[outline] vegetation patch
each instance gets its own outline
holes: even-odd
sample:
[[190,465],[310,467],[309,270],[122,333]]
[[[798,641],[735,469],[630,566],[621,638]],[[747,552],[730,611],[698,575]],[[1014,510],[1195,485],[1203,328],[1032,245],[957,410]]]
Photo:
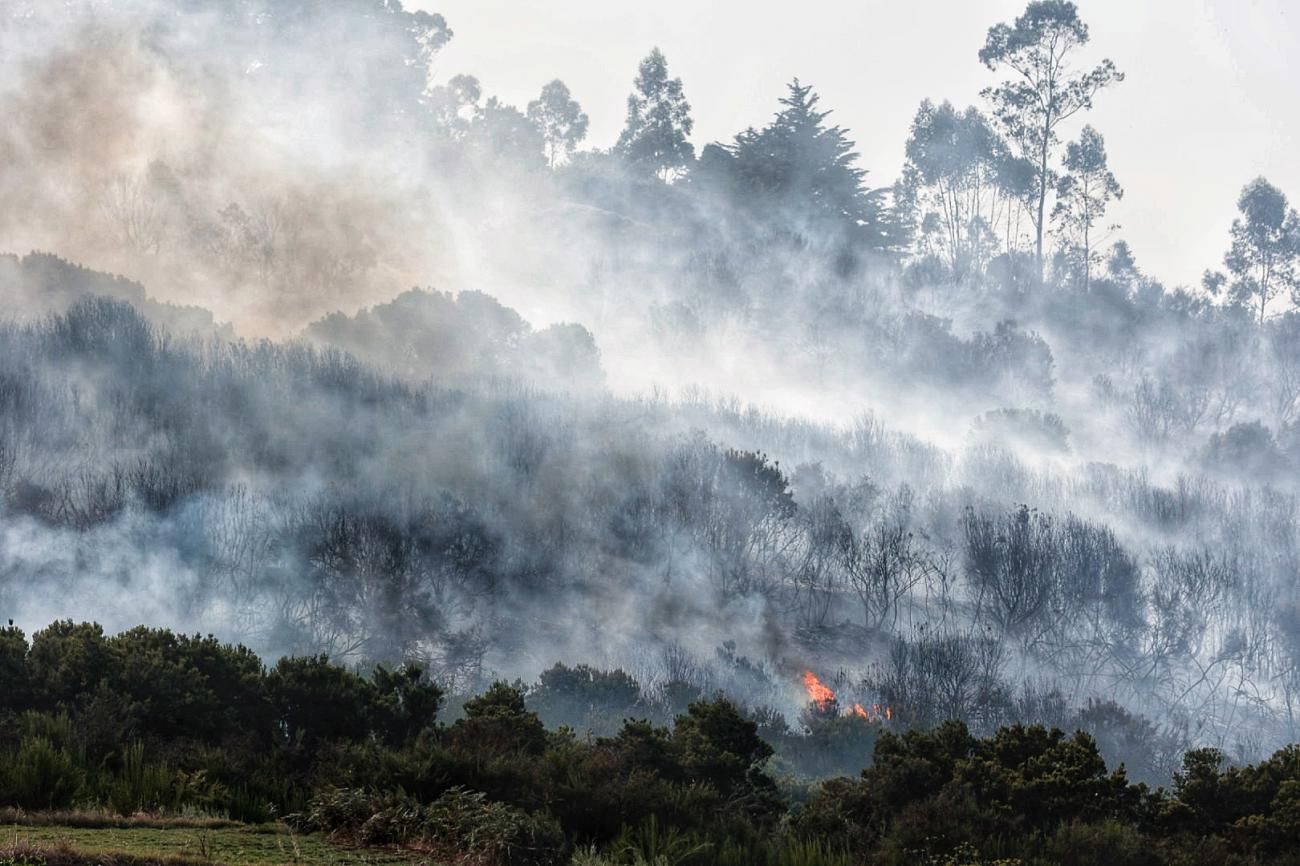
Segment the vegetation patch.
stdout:
[[7,828],[0,844],[0,866],[183,866],[270,866],[276,864],[363,866],[394,866],[423,862],[414,855],[343,846],[318,835],[300,835],[282,827],[250,827],[233,825],[215,828],[188,825],[184,822],[155,821],[152,827],[103,827],[99,828],[33,824]]

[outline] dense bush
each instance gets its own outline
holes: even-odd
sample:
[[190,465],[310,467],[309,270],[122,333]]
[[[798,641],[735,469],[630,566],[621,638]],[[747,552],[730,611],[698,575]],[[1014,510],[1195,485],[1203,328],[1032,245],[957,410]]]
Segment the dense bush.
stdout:
[[66,748],[55,744],[41,735],[23,738],[16,750],[0,757],[0,791],[4,791],[6,804],[31,809],[65,809],[72,805],[82,783],[82,771]]
[[[1130,783],[1125,768],[1107,768],[1097,737],[1126,754],[1173,752],[1165,734],[1111,703],[1093,702],[1071,715],[1046,694],[1015,699],[1096,733],[1016,723],[977,737],[962,721],[905,729],[899,717],[915,713],[915,699],[899,691],[899,712],[883,719],[810,704],[797,732],[767,712],[749,712],[723,698],[695,699],[667,726],[629,717],[610,736],[578,736],[568,727],[550,731],[528,704],[531,696],[598,714],[635,707],[640,688],[628,675],[585,667],[552,669],[532,690],[500,682],[463,702],[463,715],[448,726],[435,722],[443,694],[416,668],[377,668],[366,677],[318,657],[283,659],[268,671],[239,648],[142,628],[111,637],[93,625],[57,624],[28,642],[16,629],[5,633],[8,669],[26,696],[0,719],[0,806],[40,809],[98,807],[124,814],[206,813],[259,821],[281,816],[297,827],[363,843],[407,846],[446,859],[515,866],[580,863],[784,864],[911,863],[1184,864],[1209,851],[1210,863],[1289,863],[1300,837],[1300,751],[1291,746],[1254,765],[1231,766],[1217,749],[1189,750],[1169,789]],[[207,700],[214,689],[233,702],[228,711],[258,727],[237,731],[198,726],[192,732],[161,716]],[[103,750],[103,714],[109,706],[126,709],[138,739]],[[809,780],[783,775],[793,768],[829,771],[855,762],[857,775]],[[1147,775],[1159,774],[1155,757],[1139,764]],[[903,687],[884,675],[880,689]]]

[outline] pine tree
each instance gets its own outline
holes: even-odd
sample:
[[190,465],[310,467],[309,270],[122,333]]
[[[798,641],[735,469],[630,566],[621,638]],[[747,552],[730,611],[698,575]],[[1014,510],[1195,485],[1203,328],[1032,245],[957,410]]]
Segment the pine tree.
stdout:
[[811,86],[803,85],[796,78],[788,87],[788,94],[779,101],[782,107],[770,124],[761,130],[749,129],[739,135],[729,149],[734,157],[734,175],[741,194],[800,232],[836,227],[856,233],[865,231],[871,246],[887,246],[883,208],[879,193],[869,191],[862,185],[867,172],[856,165],[858,155],[844,128],[826,123],[831,111],[818,109],[819,98]]

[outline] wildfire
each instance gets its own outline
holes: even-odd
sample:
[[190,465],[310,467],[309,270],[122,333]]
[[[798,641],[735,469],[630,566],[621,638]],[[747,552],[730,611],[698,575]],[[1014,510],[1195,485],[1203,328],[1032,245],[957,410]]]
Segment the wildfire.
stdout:
[[890,707],[877,704],[873,704],[869,709],[858,703],[854,703],[852,707],[853,714],[870,721],[888,721],[892,720],[892,712]]
[[803,682],[810,701],[821,711],[827,711],[836,700],[835,692],[827,686],[810,670],[806,670],[803,675]]
[[[824,683],[810,670],[806,670],[803,675],[803,684],[809,700],[820,714],[834,714],[837,708],[836,693]],[[843,714],[857,716],[871,722],[887,722],[892,720],[892,710],[888,705],[874,704],[866,708],[860,703],[855,703]]]

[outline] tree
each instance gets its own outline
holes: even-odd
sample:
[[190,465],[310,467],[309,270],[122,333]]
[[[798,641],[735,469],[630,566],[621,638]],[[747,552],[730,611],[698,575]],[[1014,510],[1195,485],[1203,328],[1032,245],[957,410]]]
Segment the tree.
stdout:
[[1032,213],[1036,234],[1036,262],[1041,280],[1043,265],[1043,244],[1048,190],[1054,179],[1050,163],[1059,125],[1082,110],[1090,109],[1096,92],[1124,77],[1108,58],[1086,73],[1070,75],[1069,59],[1075,49],[1089,42],[1088,28],[1079,18],[1075,4],[1064,0],[1037,0],[1028,4],[1024,13],[1011,25],[999,23],[989,29],[984,47],[979,52],[979,60],[991,70],[1008,69],[1014,76],[995,87],[987,88],[981,93],[993,103],[995,115],[1024,158],[1034,165]]
[[540,674],[539,683],[527,696],[527,702],[549,726],[566,725],[580,731],[597,729],[602,722],[616,725],[624,719],[633,716],[641,702],[641,690],[636,680],[622,670],[605,671],[583,664],[571,667],[558,663]]
[[1050,612],[1057,580],[1058,563],[1053,522],[1050,517],[1022,505],[1007,516],[993,516],[967,506],[961,522],[965,537],[967,573],[977,594],[977,604],[985,608],[1006,633],[1027,637],[1039,620]]
[[1259,325],[1264,323],[1269,302],[1288,289],[1295,299],[1300,293],[1300,277],[1297,273],[1297,264],[1300,259],[1300,216],[1289,206],[1286,195],[1261,176],[1244,187],[1238,201],[1239,217],[1233,221],[1231,229],[1231,245],[1223,260],[1232,278],[1229,289],[1234,300],[1257,311]]
[[478,104],[483,95],[479,81],[473,75],[455,75],[447,84],[430,87],[426,95],[426,106],[436,131],[447,139],[460,139],[466,134],[479,111]]
[[880,629],[889,623],[891,616],[896,617],[898,604],[922,577],[923,562],[914,542],[913,534],[899,521],[881,522],[874,529],[854,538],[845,557],[845,565],[849,584],[858,596],[863,608],[865,628]]
[[903,181],[923,212],[920,216],[927,237],[935,237],[945,254],[955,281],[970,273],[982,271],[994,234],[994,227],[1005,215],[1009,220],[1012,200],[1016,199],[1018,190],[1004,182],[1015,175],[1009,164],[1014,160],[1006,144],[982,113],[972,107],[960,113],[949,101],[937,106],[925,99],[917,111],[906,147],[907,161]]
[[465,140],[478,155],[489,162],[527,170],[540,168],[544,160],[544,138],[536,123],[512,106],[502,103],[495,97],[491,97],[476,113],[466,132]]
[[734,703],[724,698],[691,702],[686,714],[676,717],[672,737],[673,743],[680,751],[682,763],[694,778],[712,785],[723,796],[729,798],[772,787],[772,783],[760,767],[773,753],[773,748],[759,736],[756,723],[742,715]]
[[557,163],[567,157],[587,135],[589,121],[587,114],[583,112],[579,103],[571,97],[568,87],[557,78],[545,85],[539,98],[529,103],[526,111],[528,119],[540,130],[545,143],[548,165],[553,170]]
[[1283,427],[1291,423],[1300,409],[1300,311],[1291,311],[1269,323],[1265,345],[1267,355],[1272,367],[1268,388],[1272,410],[1278,426]]
[[739,134],[729,151],[735,159],[732,169],[739,188],[755,208],[778,217],[800,234],[820,234],[829,226],[852,234],[865,233],[868,246],[887,247],[880,197],[862,186],[866,171],[856,165],[858,155],[844,128],[825,123],[830,111],[818,110],[819,98],[812,88],[795,80],[788,85],[788,95],[779,100],[782,107],[771,123],[760,131],[751,128]]
[[313,749],[325,740],[358,740],[368,733],[367,709],[371,691],[369,684],[359,676],[341,667],[331,664],[327,656],[322,655],[310,657],[286,657],[281,659],[265,678],[266,692],[275,715],[275,727],[284,743],[298,742]]
[[423,70],[427,79],[432,70],[433,61],[438,52],[449,43],[454,34],[441,14],[417,11],[404,14],[411,16],[405,31],[416,43],[418,61],[412,63],[413,58],[408,58],[407,62]]
[[53,709],[59,706],[72,707],[112,678],[114,663],[113,654],[103,630],[98,624],[67,621],[56,622],[34,634],[27,660],[27,668],[35,698],[41,708]]
[[31,677],[27,666],[28,644],[24,631],[10,625],[6,627],[0,627],[0,681],[5,684],[6,694],[10,709],[16,712],[27,710],[33,697]]
[[680,78],[669,78],[666,57],[656,47],[641,63],[634,84],[634,92],[628,96],[626,124],[614,149],[630,164],[652,170],[665,180],[694,160],[694,148],[687,138],[693,129],[693,122]]
[[1123,191],[1107,164],[1107,156],[1103,137],[1092,126],[1085,126],[1078,141],[1068,143],[1063,165],[1067,173],[1057,183],[1057,200],[1052,216],[1061,226],[1063,232],[1082,262],[1085,292],[1091,288],[1092,265],[1098,254],[1094,252],[1095,239],[1093,232],[1096,222],[1103,217],[1110,200],[1122,198]]
[[429,679],[421,666],[409,663],[395,669],[382,665],[377,666],[372,675],[372,700],[370,708],[370,723],[373,730],[390,746],[399,747],[412,741],[420,734],[432,728],[443,699],[443,690]]
[[451,741],[476,754],[502,754],[514,752],[534,754],[542,754],[546,745],[546,730],[537,714],[528,710],[522,690],[498,680],[485,693],[464,702],[465,716],[454,723],[451,730]]

